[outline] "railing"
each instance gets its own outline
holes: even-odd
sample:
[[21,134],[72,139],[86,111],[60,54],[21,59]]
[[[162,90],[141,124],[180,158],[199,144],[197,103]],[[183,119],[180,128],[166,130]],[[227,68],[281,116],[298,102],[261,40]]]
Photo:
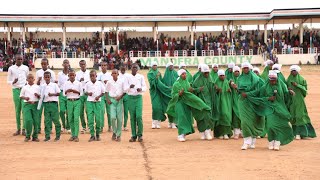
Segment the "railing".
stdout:
[[[265,55],[265,52],[261,52],[257,49],[256,52],[252,49],[246,50],[230,50],[224,51],[219,49],[217,50],[181,50],[169,51],[169,50],[164,52],[162,51],[129,51],[129,57],[173,57],[171,56],[178,57],[182,56],[184,57],[189,56],[193,57],[202,56],[235,56],[240,55],[238,56],[249,55]],[[85,52],[60,52],[62,53],[51,52],[51,54],[47,54],[46,52],[41,52],[43,53],[34,53],[36,58],[94,58],[95,56],[94,52],[87,53]],[[303,48],[294,47],[295,48],[284,48],[278,53],[285,54],[304,54],[303,52]],[[308,48],[308,50],[307,54],[315,54],[319,51],[318,50],[317,48]],[[277,54],[277,49],[273,49],[273,53]]]

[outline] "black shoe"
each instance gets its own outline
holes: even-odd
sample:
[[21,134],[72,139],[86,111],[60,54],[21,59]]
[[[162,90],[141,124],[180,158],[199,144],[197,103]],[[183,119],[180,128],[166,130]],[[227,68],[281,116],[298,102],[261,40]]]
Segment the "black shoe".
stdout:
[[75,137],[69,137],[71,138],[67,141],[74,141]]
[[132,137],[131,138],[129,141],[130,142],[136,142],[136,138]]
[[31,138],[30,137],[26,137],[24,140],[24,142],[28,142]]
[[73,139],[74,142],[79,142],[79,138],[78,137],[74,137],[74,141]]
[[101,139],[99,135],[96,136],[96,141],[101,141]]
[[45,138],[44,140],[45,142],[49,142],[50,140],[50,138]]
[[115,141],[120,142],[121,141],[121,137],[119,136],[117,136]]
[[13,132],[13,136],[17,136],[21,134],[21,130],[17,130],[14,134]]
[[113,133],[112,138],[112,140],[116,140],[116,135],[117,134]]
[[139,136],[138,139],[139,142],[143,142],[143,140],[142,136]]
[[57,137],[53,140],[56,142],[60,140],[60,137]]
[[33,138],[32,141],[37,142],[41,141],[37,138]]
[[93,136],[92,135],[88,141],[89,142],[95,141],[95,137]]
[[26,134],[25,129],[22,129],[22,133],[20,133],[24,136],[26,136]]

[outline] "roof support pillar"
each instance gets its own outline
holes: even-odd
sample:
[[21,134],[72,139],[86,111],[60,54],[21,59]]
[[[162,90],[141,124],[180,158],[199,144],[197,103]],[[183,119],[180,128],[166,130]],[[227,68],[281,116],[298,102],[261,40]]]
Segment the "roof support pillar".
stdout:
[[62,30],[63,30],[62,34],[63,32],[62,37],[62,45],[63,49],[62,47],[62,52],[64,52],[66,48],[66,28],[63,22],[62,25]]

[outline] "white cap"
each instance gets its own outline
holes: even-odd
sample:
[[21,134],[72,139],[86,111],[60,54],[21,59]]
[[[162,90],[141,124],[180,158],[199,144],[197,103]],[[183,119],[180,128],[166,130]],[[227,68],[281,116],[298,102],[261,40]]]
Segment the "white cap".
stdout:
[[276,69],[280,71],[282,66],[281,64],[275,64],[272,66],[272,70],[275,70]]
[[268,76],[270,80],[275,79],[277,79],[277,72],[276,72],[272,70],[270,70]]
[[166,68],[167,68],[172,65],[173,67],[173,63],[169,62],[168,64],[167,62]]
[[157,62],[155,61],[154,60],[151,64],[151,68],[153,66],[157,66]]
[[297,65],[293,65],[291,66],[290,67],[290,71],[294,71],[294,70],[298,72],[302,69]]
[[181,70],[178,70],[178,74],[179,78],[181,75],[182,74],[187,72],[183,69],[179,69]]
[[217,74],[219,75],[217,76],[224,75],[225,75],[225,71],[223,70],[218,70]]
[[271,64],[272,62],[273,64],[273,61],[269,59],[270,60],[265,61],[264,64],[266,66]]
[[198,64],[198,69],[200,69],[202,65],[203,64]]
[[181,63],[179,66],[179,69],[181,69],[181,67],[186,67],[186,64],[185,63]]
[[253,68],[253,67],[250,63],[249,69],[252,70]]
[[250,65],[252,65],[248,62],[244,62],[241,64],[241,68],[250,68]]
[[219,68],[219,65],[217,64],[212,64],[212,68],[216,67]]
[[240,67],[238,66],[234,66],[233,68],[233,72],[239,71],[240,73]]
[[235,63],[231,62],[233,63],[229,63],[228,66],[228,68],[233,68],[235,65]]
[[260,75],[260,69],[258,67],[254,67],[253,70],[253,72],[257,71]]
[[210,69],[208,65],[206,64],[202,64],[201,67],[201,72],[210,72]]

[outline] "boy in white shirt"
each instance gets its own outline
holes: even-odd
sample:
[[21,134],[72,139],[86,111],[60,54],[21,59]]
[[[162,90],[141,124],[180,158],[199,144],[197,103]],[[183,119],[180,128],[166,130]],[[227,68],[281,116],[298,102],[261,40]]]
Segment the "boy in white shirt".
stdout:
[[122,122],[123,110],[123,98],[128,88],[128,86],[124,81],[123,79],[119,79],[118,77],[119,75],[118,70],[114,69],[112,72],[112,75],[113,79],[108,81],[106,87],[106,93],[107,91],[106,98],[107,100],[110,105],[111,118],[112,122],[112,127],[113,131],[112,140],[119,141],[117,142],[121,141]]
[[[22,99],[19,98],[21,91],[22,87],[26,84],[27,75],[29,74],[29,68],[26,66],[22,64],[24,58],[20,55],[16,55],[15,60],[16,60],[16,64],[12,66],[8,69],[8,73],[7,80],[8,84],[12,85],[12,91],[14,104],[15,108],[16,122],[17,131],[12,136],[16,136],[21,134],[21,117]],[[25,124],[23,120],[22,136],[23,135],[25,135]]]
[[[36,72],[36,76],[37,84],[38,85],[41,87],[41,85],[45,84],[47,82],[44,79],[44,74],[45,72],[49,72],[50,74],[50,82],[54,83],[56,82],[55,78],[55,74],[52,70],[48,69],[49,64],[48,59],[45,58],[41,60],[41,65],[42,69],[41,69]],[[43,110],[43,106],[42,105],[39,114],[39,120],[40,120],[39,125],[39,129],[38,131],[40,135],[41,131],[41,119]],[[50,124],[51,128],[49,129],[52,129],[52,124],[51,126]]]
[[51,74],[50,72],[45,72],[44,74],[45,84],[42,85],[41,90],[41,99],[43,96],[43,103],[45,122],[45,142],[50,141],[50,134],[52,127],[52,122],[54,123],[55,127],[56,135],[56,139],[55,137],[54,141],[60,141],[61,125],[59,121],[58,106],[58,98],[60,94],[60,90],[57,84],[55,83],[50,82],[51,76],[50,78]]
[[40,87],[34,83],[35,80],[33,75],[32,74],[28,74],[27,78],[28,84],[23,87],[20,94],[20,98],[24,100],[23,113],[25,123],[26,127],[26,136],[24,141],[27,142],[31,139],[30,137],[32,132],[33,132],[32,137],[32,141],[39,142],[38,136],[39,116],[39,110],[37,110],[37,107],[40,96]]
[[[127,125],[128,117],[129,110],[128,109],[129,106],[128,101],[128,96],[126,93],[123,98],[123,115],[124,113],[123,129],[124,131],[128,131]],[[125,73],[126,69],[125,67],[121,67],[120,70],[120,72],[118,78],[120,79],[122,78],[126,84],[128,83],[128,79],[126,78],[130,75],[127,73]]]
[[[84,60],[80,60],[79,65],[80,67],[80,71],[76,72],[76,80],[80,82],[81,82],[83,88],[85,88],[86,83],[89,81],[90,81],[90,76],[89,78],[90,71],[86,69],[86,61]],[[87,130],[86,131],[87,126],[86,121],[84,115],[84,111],[87,98],[86,94],[83,94],[80,98],[81,102],[80,109],[80,117],[82,128],[81,133],[84,134]]]
[[62,132],[66,132],[70,133],[70,125],[68,120],[66,110],[67,112],[67,99],[65,95],[63,94],[63,90],[64,84],[68,81],[69,77],[68,76],[69,70],[70,64],[69,66],[69,62],[66,58],[63,62],[62,67],[63,65],[63,69],[62,71],[58,73],[58,85],[61,91],[60,90],[59,101],[59,108],[60,112],[59,112],[62,125],[63,129]]
[[[103,84],[99,81],[97,81],[97,75],[95,70],[91,70],[93,71],[90,71],[90,80],[92,81],[87,82],[84,89],[87,96],[86,109],[86,111],[88,119],[88,124],[90,131],[91,136],[89,140],[89,142],[94,141],[101,141],[100,137],[101,111],[101,98],[104,94],[105,92],[105,88]],[[94,119],[96,124],[95,129],[94,126]]]
[[[104,118],[105,112],[107,112],[108,128],[108,132],[110,132],[112,131],[111,124],[110,110],[110,106],[106,100],[106,96],[103,96],[101,99],[101,132],[103,132],[104,124]],[[107,63],[103,61],[102,63],[101,61],[101,68],[102,72],[99,72],[98,75],[98,79],[102,84],[106,86],[107,82],[112,79],[111,73],[107,72]]]
[[[130,104],[129,109],[131,126],[131,130],[132,136],[129,142],[135,142],[138,137],[138,139],[139,143],[143,141],[142,135],[143,131],[142,112],[142,106],[143,104],[142,95],[146,90],[146,84],[143,75],[137,73],[137,72],[139,68],[137,64],[133,64],[132,67],[132,72],[133,73],[128,76],[128,84],[130,87],[128,91],[128,104]],[[138,126],[138,133],[136,130]]]
[[78,133],[79,135],[79,127],[80,109],[81,103],[80,98],[83,94],[83,90],[82,85],[80,82],[75,80],[75,71],[70,69],[69,73],[68,78],[69,76],[69,81],[68,81],[64,84],[63,93],[66,97],[67,101],[67,106],[68,112],[67,110],[68,115],[67,117],[70,124],[71,130],[71,136],[69,140],[70,141],[79,142]]

